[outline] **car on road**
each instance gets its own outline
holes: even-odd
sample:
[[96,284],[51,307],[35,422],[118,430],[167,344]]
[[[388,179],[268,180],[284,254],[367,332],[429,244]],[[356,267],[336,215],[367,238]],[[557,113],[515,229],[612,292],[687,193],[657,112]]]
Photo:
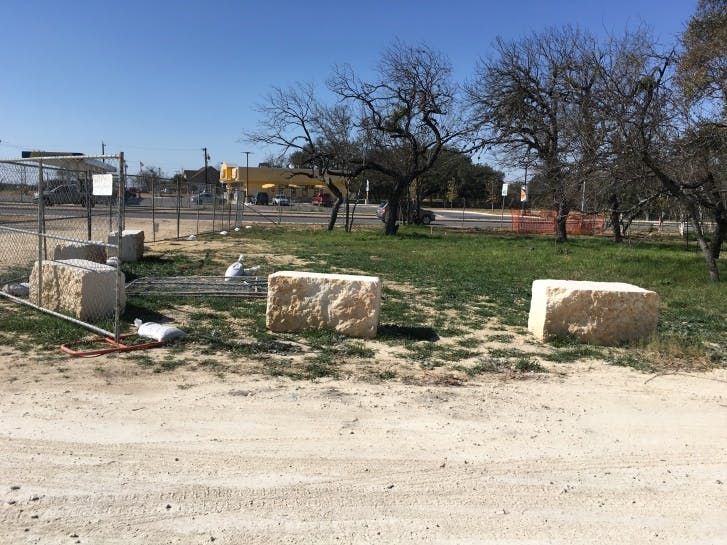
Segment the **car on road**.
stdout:
[[[411,223],[428,225],[435,221],[435,215],[432,211],[416,207],[415,203],[410,203],[408,210],[404,203],[404,205],[399,208],[399,219],[403,220],[408,211],[408,222]],[[386,219],[389,207],[388,201],[383,201],[377,208],[376,213],[377,217],[383,222],[386,222]]]
[[210,192],[202,192],[191,196],[190,203],[194,205],[211,204],[217,203],[220,204],[224,202],[223,196],[216,196]]
[[[87,205],[87,198],[90,198],[91,207],[95,204],[93,197],[81,192],[78,187],[72,184],[63,184],[47,190],[43,190],[43,202],[45,206],[49,206],[67,204],[74,204]],[[33,198],[33,202],[37,204],[40,199],[40,194],[35,192]]]
[[250,199],[250,203],[254,205],[269,205],[269,198],[268,193],[260,191],[253,194]]
[[290,200],[288,196],[284,195],[277,195],[272,199],[272,203],[273,205],[282,206],[289,206],[290,204]]
[[327,207],[331,207],[333,204],[333,199],[331,194],[323,191],[319,191],[311,198],[311,203],[315,205]]

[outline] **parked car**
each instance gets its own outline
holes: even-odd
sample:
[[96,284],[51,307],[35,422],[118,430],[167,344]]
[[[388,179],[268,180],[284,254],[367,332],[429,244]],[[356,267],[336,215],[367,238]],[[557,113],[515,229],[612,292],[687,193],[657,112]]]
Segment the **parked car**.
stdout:
[[273,205],[284,206],[289,206],[290,204],[290,198],[285,195],[277,195],[272,199],[272,203]]
[[261,191],[253,194],[250,199],[251,204],[258,205],[269,205],[269,197],[267,193]]
[[219,204],[224,202],[223,196],[216,196],[210,192],[203,192],[193,195],[190,199],[190,203],[194,205],[210,204],[214,204],[215,202]]
[[[399,212],[399,219],[403,220],[408,210],[409,215],[408,222],[412,223],[428,225],[435,221],[435,215],[432,211],[416,207],[416,206],[413,202],[407,207],[405,204],[400,207]],[[386,218],[389,207],[388,205],[388,201],[383,201],[377,208],[376,213],[377,217],[383,222],[386,222]]]
[[[80,204],[86,206],[88,197],[91,201],[91,207],[95,204],[93,196],[89,196],[79,190],[78,187],[72,184],[63,184],[47,190],[43,190],[43,201],[45,206],[49,206],[65,204]],[[33,198],[33,202],[37,204],[40,198],[40,194],[35,191]]]
[[316,193],[312,198],[311,203],[320,206],[332,207],[333,203],[333,199],[331,194],[321,190]]

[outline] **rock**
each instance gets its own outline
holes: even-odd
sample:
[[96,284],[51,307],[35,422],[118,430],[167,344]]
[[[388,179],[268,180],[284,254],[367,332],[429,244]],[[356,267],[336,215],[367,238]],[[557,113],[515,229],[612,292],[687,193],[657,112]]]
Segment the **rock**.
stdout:
[[[50,310],[63,313],[84,321],[94,321],[113,317],[115,313],[116,297],[117,270],[111,266],[85,260],[73,259],[56,261],[43,261],[40,268],[36,262],[30,276],[30,302]],[[124,277],[122,272],[119,281],[122,311],[125,304]],[[38,300],[38,283],[42,278],[40,300]],[[39,268],[42,269],[42,275],[39,279]]]
[[377,277],[290,271],[280,271],[268,276],[268,294],[266,320],[268,329],[275,332],[289,332],[310,329],[332,328],[342,334],[353,337],[373,338],[376,334],[381,304],[382,283]]
[[99,263],[106,263],[107,257],[106,247],[95,244],[69,243],[57,245],[54,249],[53,260],[82,259]]
[[557,280],[548,279],[533,281],[528,328],[540,341],[556,336],[573,336],[586,343],[609,346],[646,337],[655,331],[657,323],[659,298],[657,293],[626,283]]
[[[144,230],[125,230],[122,232],[121,245],[121,253],[120,257],[123,262],[137,262],[142,259],[144,250]],[[117,232],[111,232],[108,236],[108,244],[119,245]],[[117,256],[118,253],[116,248],[108,248],[108,256]]]

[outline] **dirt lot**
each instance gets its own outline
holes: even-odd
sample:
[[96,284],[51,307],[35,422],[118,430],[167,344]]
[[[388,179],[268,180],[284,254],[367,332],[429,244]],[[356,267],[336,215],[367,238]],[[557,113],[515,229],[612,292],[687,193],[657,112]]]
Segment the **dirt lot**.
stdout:
[[392,382],[379,384],[330,380],[307,382],[179,369],[161,375],[117,357],[47,361],[4,351],[0,357],[0,543],[326,543],[568,543],[677,543],[724,544],[727,540],[727,370],[703,374],[654,376],[604,365],[570,365],[524,379],[487,376],[463,387],[415,386]]

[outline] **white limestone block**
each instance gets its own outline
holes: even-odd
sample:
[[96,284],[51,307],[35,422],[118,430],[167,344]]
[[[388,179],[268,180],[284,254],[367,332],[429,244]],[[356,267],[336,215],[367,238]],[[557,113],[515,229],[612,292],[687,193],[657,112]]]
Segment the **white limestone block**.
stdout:
[[[121,258],[122,262],[137,262],[142,259],[144,250],[144,230],[123,230],[121,243],[122,247],[121,251],[122,253]],[[116,231],[109,233],[108,240],[108,244],[118,245],[118,236]],[[115,248],[109,248],[108,253],[109,257],[118,255]]]
[[290,332],[308,329],[332,328],[345,335],[353,337],[372,338],[376,335],[381,306],[382,283],[378,277],[290,271],[280,271],[268,276],[268,292],[266,321],[268,329],[275,332]]
[[99,263],[105,263],[107,258],[106,248],[97,244],[71,243],[57,245],[54,249],[53,260],[82,259]]
[[556,336],[573,336],[587,343],[607,346],[635,340],[650,335],[656,330],[659,298],[657,293],[627,283],[578,281],[544,279],[533,281],[528,328],[540,341]]
[[[41,267],[42,271],[40,301],[38,297],[39,267],[37,261],[30,276],[30,301],[42,307],[74,317],[83,321],[91,322],[113,317],[115,313],[116,299],[116,268],[107,265],[80,259],[71,259],[56,261],[44,260]],[[121,312],[125,305],[124,277],[122,272],[118,287],[121,291]]]

